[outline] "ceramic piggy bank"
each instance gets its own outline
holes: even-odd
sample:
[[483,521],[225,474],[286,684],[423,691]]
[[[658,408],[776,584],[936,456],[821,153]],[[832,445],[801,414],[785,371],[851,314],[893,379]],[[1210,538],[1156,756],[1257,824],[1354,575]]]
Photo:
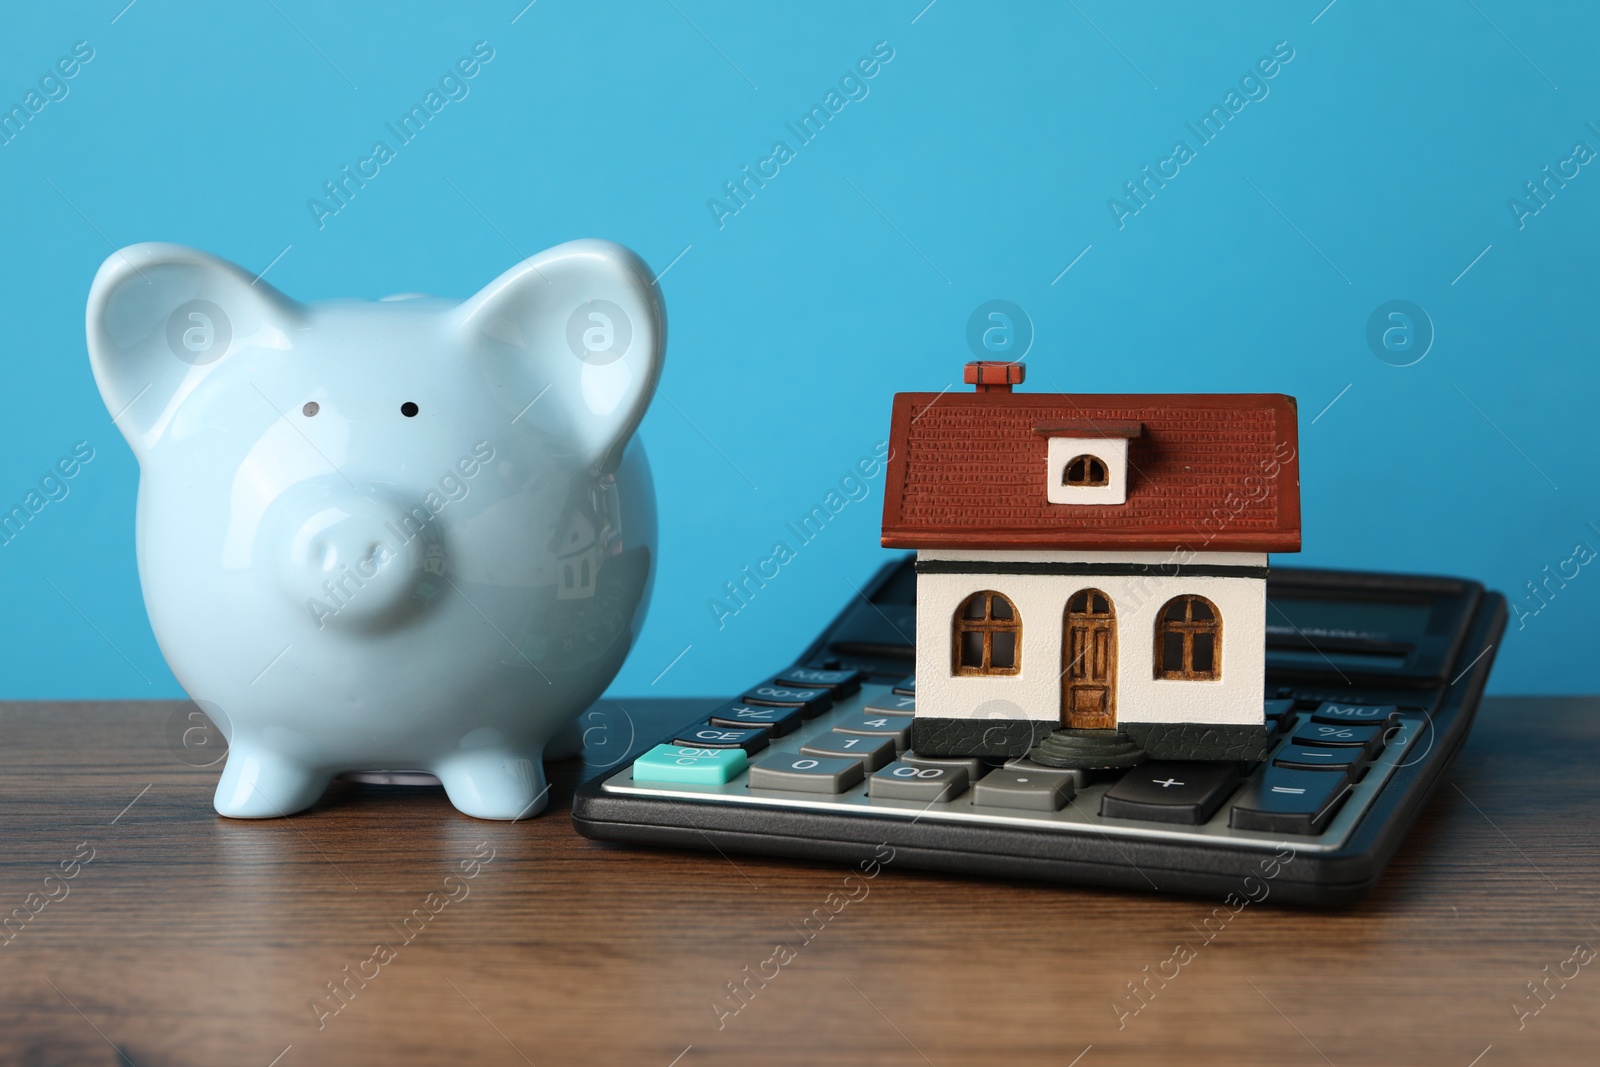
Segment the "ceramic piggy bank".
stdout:
[[456,809],[480,818],[516,820],[544,809],[546,744],[574,748],[576,718],[613,679],[644,617],[655,549],[655,510],[648,466],[634,435],[662,370],[665,312],[647,266],[619,245],[583,239],[525,260],[464,302],[418,297],[300,304],[236,266],[182,246],[142,243],[112,255],[96,274],[87,308],[88,353],[102,397],[140,463],[136,555],[146,607],[163,655],[188,694],[215,717],[230,746],[214,804],[225,817],[283,816],[315,803],[333,776],[348,771],[425,771],[437,776]]

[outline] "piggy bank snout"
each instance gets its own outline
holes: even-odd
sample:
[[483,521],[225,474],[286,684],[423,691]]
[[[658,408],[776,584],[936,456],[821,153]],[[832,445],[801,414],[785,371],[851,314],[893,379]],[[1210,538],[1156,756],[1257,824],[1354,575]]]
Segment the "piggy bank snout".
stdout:
[[280,585],[289,599],[306,610],[318,628],[380,625],[398,622],[436,597],[444,568],[443,544],[426,508],[408,509],[378,493],[322,491],[288,504],[280,520]]

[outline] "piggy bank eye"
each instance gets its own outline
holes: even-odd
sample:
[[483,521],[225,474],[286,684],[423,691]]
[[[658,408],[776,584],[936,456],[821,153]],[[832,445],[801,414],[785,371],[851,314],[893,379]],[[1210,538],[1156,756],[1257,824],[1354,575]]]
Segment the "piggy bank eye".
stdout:
[[418,405],[413,402],[407,401],[401,405],[401,412],[404,416],[409,418],[417,415],[419,410]]
[[302,411],[303,415],[307,417],[311,417],[316,415],[320,409],[319,404],[314,401],[309,401],[303,406]]

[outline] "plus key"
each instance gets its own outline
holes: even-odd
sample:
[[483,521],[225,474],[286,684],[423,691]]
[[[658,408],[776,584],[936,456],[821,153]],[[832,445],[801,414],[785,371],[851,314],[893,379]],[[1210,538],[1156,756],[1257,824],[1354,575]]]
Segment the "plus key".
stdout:
[[1207,822],[1238,785],[1240,778],[1237,765],[1231,763],[1151,761],[1140,765],[1128,772],[1106,792],[1102,800],[1100,814],[1107,818],[1131,819],[1197,825]]

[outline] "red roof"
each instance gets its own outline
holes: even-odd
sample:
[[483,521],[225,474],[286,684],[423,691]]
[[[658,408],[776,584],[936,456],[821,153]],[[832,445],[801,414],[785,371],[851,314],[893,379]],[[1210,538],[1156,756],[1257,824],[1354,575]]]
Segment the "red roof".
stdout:
[[[1158,550],[1185,547],[1193,551],[1297,552],[1301,545],[1296,402],[1283,394],[1170,394],[1080,395],[993,391],[965,393],[900,393],[894,399],[881,543],[891,548]],[[1062,436],[1128,437],[1127,501],[1119,505],[1053,504],[1046,500],[1047,449],[1052,430]]]

